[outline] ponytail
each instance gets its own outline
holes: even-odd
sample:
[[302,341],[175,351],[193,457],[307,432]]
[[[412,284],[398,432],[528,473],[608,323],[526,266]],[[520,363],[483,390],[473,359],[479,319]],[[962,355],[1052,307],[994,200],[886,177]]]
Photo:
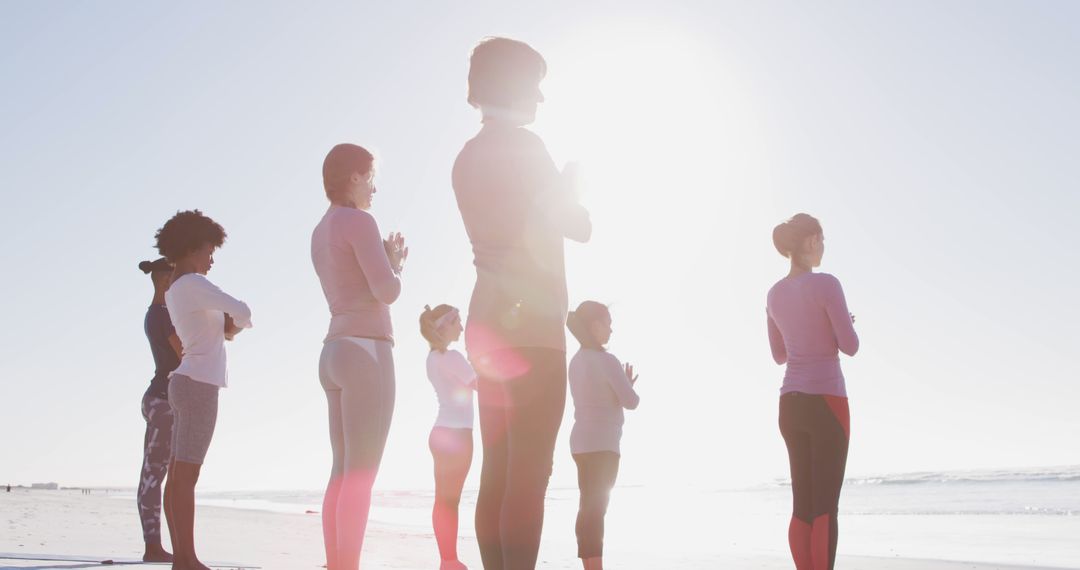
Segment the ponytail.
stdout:
[[166,272],[170,272],[173,270],[173,266],[165,257],[152,261],[143,261],[138,264],[138,268],[145,274]]

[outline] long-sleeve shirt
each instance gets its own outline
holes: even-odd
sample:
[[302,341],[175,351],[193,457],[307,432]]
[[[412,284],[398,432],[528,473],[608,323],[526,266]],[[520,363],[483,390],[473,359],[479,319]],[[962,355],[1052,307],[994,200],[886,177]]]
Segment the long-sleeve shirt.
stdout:
[[569,385],[574,406],[574,423],[570,438],[571,452],[575,454],[603,451],[620,452],[620,443],[624,421],[624,409],[636,409],[640,400],[627,377],[622,365],[616,357],[606,351],[583,348],[571,359],[569,367]]
[[839,280],[830,274],[818,273],[806,273],[795,277],[782,279],[771,288],[767,297],[767,321],[769,338],[774,360],[779,364],[787,364],[781,393],[798,392],[846,397],[845,380],[840,366],[839,351],[852,356],[858,351],[859,343]]
[[539,347],[566,351],[564,324],[567,313],[567,294],[564,257],[564,239],[586,242],[592,233],[589,216],[556,168],[541,139],[526,129],[490,121],[466,144],[458,156],[453,169],[453,186],[461,215],[472,246],[477,279],[470,304],[465,336],[466,346],[472,360],[502,348]]
[[394,340],[389,307],[398,297],[401,291],[401,280],[392,270],[378,226],[372,215],[360,209],[331,205],[313,232],[311,242],[311,257],[331,313],[330,325],[325,341],[346,337],[359,337],[377,339]]
[[224,333],[225,314],[229,315],[238,328],[248,328],[252,326],[250,310],[247,305],[224,292],[212,283],[202,274],[188,273],[173,281],[165,295],[167,309],[183,348],[181,363],[169,376],[183,375],[193,380],[221,387],[228,386],[228,375]]

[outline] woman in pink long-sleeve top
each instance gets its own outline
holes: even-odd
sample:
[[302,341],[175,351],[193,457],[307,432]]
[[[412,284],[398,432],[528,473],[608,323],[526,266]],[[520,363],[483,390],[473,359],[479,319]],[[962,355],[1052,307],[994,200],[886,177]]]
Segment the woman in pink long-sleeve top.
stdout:
[[588,241],[591,231],[589,217],[554,164],[540,137],[522,127],[534,121],[537,105],[544,100],[539,85],[547,70],[543,57],[525,43],[503,38],[489,38],[478,45],[470,56],[469,103],[483,112],[483,128],[461,149],[453,169],[453,189],[473,250],[477,276],[465,331],[466,349],[478,376],[478,399],[483,458],[476,517],[477,537],[485,570],[527,570],[535,567],[543,519],[544,497],[551,472],[555,441],[566,403],[566,345],[564,327],[568,306],[564,259],[564,240]]
[[788,449],[793,495],[793,514],[789,528],[789,546],[798,570],[832,570],[837,546],[837,510],[846,464],[849,435],[849,413],[845,383],[839,360],[839,351],[852,356],[858,351],[859,343],[839,280],[831,275],[812,271],[820,265],[824,250],[824,238],[820,222],[806,214],[798,214],[774,229],[773,238],[777,250],[791,261],[790,273],[770,289],[767,302],[768,332],[774,361],[787,366],[781,390],[779,418],[780,429]]
[[357,570],[368,517],[372,488],[382,456],[392,416],[395,393],[394,363],[392,354],[393,334],[388,306],[398,298],[401,288],[400,273],[408,251],[400,234],[393,234],[384,242],[374,218],[368,211],[375,191],[373,157],[367,150],[353,144],[336,145],[325,158],[323,170],[324,186],[331,205],[312,234],[311,256],[332,316],[319,363],[320,381],[327,395],[333,466],[324,498],[322,518],[328,570]]

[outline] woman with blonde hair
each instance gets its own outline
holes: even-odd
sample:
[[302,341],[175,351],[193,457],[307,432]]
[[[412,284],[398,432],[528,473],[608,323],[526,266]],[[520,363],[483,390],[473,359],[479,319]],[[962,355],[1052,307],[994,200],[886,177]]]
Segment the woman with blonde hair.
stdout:
[[467,570],[458,559],[457,549],[458,529],[458,512],[463,486],[471,465],[473,453],[473,392],[476,387],[476,373],[463,355],[448,346],[460,339],[463,329],[458,308],[443,304],[433,308],[426,306],[420,317],[420,332],[430,346],[426,364],[427,375],[436,393],[439,406],[439,412],[429,437],[429,448],[433,457],[435,482],[435,499],[432,515],[432,523],[441,559],[440,570]]

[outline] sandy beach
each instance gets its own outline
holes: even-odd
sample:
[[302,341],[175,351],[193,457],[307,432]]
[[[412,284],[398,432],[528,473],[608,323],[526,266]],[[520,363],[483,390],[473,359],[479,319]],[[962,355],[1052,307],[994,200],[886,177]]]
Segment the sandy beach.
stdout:
[[[83,495],[79,490],[43,491],[19,489],[9,493],[0,493],[0,510],[3,514],[0,553],[84,555],[117,558],[131,558],[141,555],[142,541],[133,503],[99,491]],[[202,559],[212,561],[223,560],[257,565],[267,569],[317,569],[324,565],[318,514],[291,514],[221,507],[203,506],[199,508],[196,529]],[[723,568],[772,570],[791,569],[791,561],[777,553],[719,552],[711,557],[664,552],[664,547],[611,543],[607,560],[610,568],[626,570],[652,570],[664,568],[714,569]],[[433,535],[373,521],[369,529],[362,562],[363,568],[420,570],[438,568]],[[1032,566],[1017,566],[893,558],[839,556],[838,568],[867,570],[977,570],[1039,568]],[[556,540],[543,543],[538,568],[567,570],[581,567],[565,543]],[[96,568],[84,562],[53,562],[22,560],[0,560],[0,568]],[[481,569],[474,539],[465,537],[460,546],[463,561],[475,570]]]

